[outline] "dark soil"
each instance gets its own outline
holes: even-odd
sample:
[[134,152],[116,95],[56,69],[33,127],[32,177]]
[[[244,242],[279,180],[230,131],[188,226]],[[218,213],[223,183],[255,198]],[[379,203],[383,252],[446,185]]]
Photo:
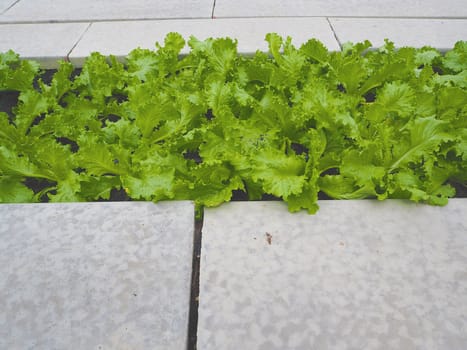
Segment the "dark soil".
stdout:
[[0,112],[6,112],[8,115],[11,121],[13,117],[13,109],[18,103],[18,101],[19,93],[15,91],[0,91]]

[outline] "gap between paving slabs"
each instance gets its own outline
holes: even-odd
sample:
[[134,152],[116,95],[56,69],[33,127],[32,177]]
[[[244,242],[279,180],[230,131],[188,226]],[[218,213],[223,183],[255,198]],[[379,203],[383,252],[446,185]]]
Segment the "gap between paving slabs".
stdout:
[[202,241],[202,229],[204,220],[203,216],[197,219],[195,215],[195,222],[193,242],[192,272],[189,318],[188,326],[187,345],[187,350],[197,350],[197,336],[198,322],[200,279],[200,264]]

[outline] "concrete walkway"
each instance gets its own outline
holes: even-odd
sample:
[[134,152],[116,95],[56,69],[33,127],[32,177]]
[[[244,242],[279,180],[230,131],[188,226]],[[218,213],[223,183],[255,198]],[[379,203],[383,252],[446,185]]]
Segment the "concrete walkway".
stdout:
[[236,37],[239,41],[239,52],[248,54],[258,49],[265,50],[264,37],[266,33],[273,31],[285,36],[290,34],[297,45],[312,37],[320,39],[331,50],[338,50],[341,44],[348,41],[356,42],[368,39],[376,46],[380,46],[387,37],[399,46],[432,46],[442,50],[450,49],[456,41],[467,39],[467,7],[464,0],[446,0],[442,2],[436,0],[408,2],[400,0],[384,1],[356,0],[316,0],[312,1],[302,0],[291,1],[271,0],[241,0],[237,1],[221,0],[163,1],[139,0],[135,1],[123,0],[114,1],[98,0],[71,1],[66,0],[0,0],[0,51],[13,49],[24,57],[38,59],[46,69],[55,67],[58,59],[68,58],[79,67],[92,51],[124,57],[134,47],[153,48],[155,41],[162,41],[166,33],[176,30],[185,36],[194,35],[200,38],[227,36]]

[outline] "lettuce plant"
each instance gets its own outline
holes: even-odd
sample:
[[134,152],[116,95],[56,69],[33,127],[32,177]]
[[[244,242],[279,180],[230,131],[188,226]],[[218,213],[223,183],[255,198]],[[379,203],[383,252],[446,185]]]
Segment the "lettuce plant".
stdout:
[[250,57],[237,54],[236,41],[229,38],[200,41],[193,37],[189,38],[190,53],[181,57],[180,52],[186,43],[179,34],[171,33],[156,50],[134,49],[123,63],[97,53],[91,54],[80,71],[64,60],[50,80],[43,76],[37,63],[21,59],[14,52],[0,53],[0,91],[17,94],[17,105],[10,111],[0,112],[0,202],[54,202],[106,200],[116,191],[125,192],[129,199],[155,201],[186,198],[202,206],[215,206],[231,199],[233,191],[244,191],[252,201],[268,194],[284,199],[291,211],[305,210],[316,213],[319,191],[335,199],[402,198],[443,206],[455,194],[454,183],[465,187],[467,179],[467,42],[458,42],[452,50],[443,55],[431,47],[396,49],[390,41],[375,51],[370,43],[346,44],[341,52],[329,52],[322,43],[313,39],[297,48],[276,34],[268,34],[269,54],[258,52]]

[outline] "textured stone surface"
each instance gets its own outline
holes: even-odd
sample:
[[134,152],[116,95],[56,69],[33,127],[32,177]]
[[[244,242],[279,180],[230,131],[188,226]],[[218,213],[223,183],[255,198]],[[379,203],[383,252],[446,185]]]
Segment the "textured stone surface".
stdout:
[[4,52],[11,49],[20,54],[22,58],[31,58],[39,61],[44,68],[55,68],[58,66],[57,61],[66,58],[71,49],[78,41],[81,35],[85,32],[89,25],[86,23],[62,23],[58,24],[0,24],[0,52]]
[[[268,47],[264,39],[267,33],[274,32],[284,36],[291,35],[294,44],[299,45],[311,38],[318,38],[331,50],[339,50],[338,44],[326,18],[296,18],[266,19],[230,19],[208,20],[178,20],[93,23],[81,40],[70,55],[70,60],[77,65],[82,65],[84,58],[94,51],[99,51],[107,55],[112,54],[123,58],[133,49],[137,47],[148,48],[155,48],[154,43],[157,41],[161,43],[168,32],[180,32],[187,40],[191,34],[200,39],[205,39],[211,37],[230,37],[237,38],[239,53],[251,54],[258,50],[267,51]],[[187,45],[183,52],[187,53],[189,49]]]
[[467,343],[467,205],[466,199],[450,200],[448,207],[433,207],[392,200],[383,202],[371,201],[321,201],[319,211],[314,217],[303,213],[289,214],[284,203],[274,202],[231,203],[205,211],[200,279],[200,299],[198,341],[198,349],[253,349],[260,350],[289,349],[398,349],[439,349],[464,350]]
[[457,18],[462,17],[467,17],[467,8],[465,0],[445,0],[441,2],[437,0],[414,1],[392,0],[347,0],[343,1],[329,0],[296,0],[292,1],[274,0],[238,0],[234,1],[228,0],[216,0],[214,14],[215,17],[254,17],[277,16],[328,16],[357,17],[436,17],[440,18],[453,17]]
[[184,349],[186,345],[190,291],[193,233],[193,206],[190,202],[152,203],[99,203],[0,205],[0,301],[0,349],[76,349],[80,350],[149,349]]
[[330,21],[333,27],[337,37],[341,43],[348,42],[360,42],[367,39],[371,41],[373,45],[378,47],[384,45],[384,39],[387,38],[394,42],[398,47],[407,46],[422,47],[428,45],[439,49],[445,51],[452,48],[457,41],[466,39],[467,31],[467,19],[446,19],[442,20],[430,19],[384,19],[352,18],[331,18]]
[[143,19],[184,18],[211,18],[212,12],[213,0],[192,0],[188,1],[180,0],[107,0],[82,0],[78,1],[60,0],[22,0],[1,16],[0,21],[16,22],[21,21],[31,22],[46,21],[86,21],[90,20]]

